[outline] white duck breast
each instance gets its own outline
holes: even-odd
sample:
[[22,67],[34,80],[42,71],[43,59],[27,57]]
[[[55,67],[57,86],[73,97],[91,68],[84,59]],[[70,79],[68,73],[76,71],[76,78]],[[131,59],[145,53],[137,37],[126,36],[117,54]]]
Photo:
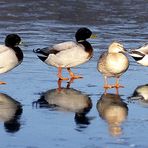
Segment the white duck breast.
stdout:
[[9,71],[18,65],[19,63],[14,50],[7,47],[3,45],[0,45],[0,73],[4,73]]
[[119,54],[108,54],[108,56],[106,58],[106,63],[107,69],[108,69],[110,73],[114,74],[118,74],[122,73],[126,70],[127,70],[128,61],[127,57],[123,54],[121,53],[117,53]]
[[[89,53],[85,51],[85,49],[83,45],[77,43],[71,42],[66,42],[64,43],[58,44],[54,46],[54,50],[61,51],[56,54],[49,54],[48,58],[45,61],[45,63],[50,64],[56,67],[62,67],[66,68],[69,67],[73,67],[84,63],[88,61],[91,58],[87,58],[89,57]],[[55,49],[56,48],[58,49]]]

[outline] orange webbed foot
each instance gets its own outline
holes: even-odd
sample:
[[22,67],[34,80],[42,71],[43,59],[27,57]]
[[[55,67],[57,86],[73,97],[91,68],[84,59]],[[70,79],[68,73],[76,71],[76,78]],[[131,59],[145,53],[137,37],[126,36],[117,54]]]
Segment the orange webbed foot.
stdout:
[[72,74],[74,75],[70,75],[71,79],[80,79],[84,77],[77,75]]
[[58,74],[57,77],[58,75],[59,80],[69,80],[69,78],[66,78]]
[[105,84],[104,87],[104,89],[109,89],[113,88],[113,86],[108,84]]
[[60,67],[58,67],[58,72],[57,77],[58,75],[59,80],[69,80],[69,78],[64,78],[62,75],[62,68]]
[[83,77],[79,75],[75,75],[71,70],[70,68],[67,68],[68,71],[71,79],[79,79],[83,78]]
[[69,80],[69,78],[62,77],[58,77],[60,81],[61,80]]
[[123,88],[125,87],[119,84],[114,84],[116,85],[112,85],[112,88]]

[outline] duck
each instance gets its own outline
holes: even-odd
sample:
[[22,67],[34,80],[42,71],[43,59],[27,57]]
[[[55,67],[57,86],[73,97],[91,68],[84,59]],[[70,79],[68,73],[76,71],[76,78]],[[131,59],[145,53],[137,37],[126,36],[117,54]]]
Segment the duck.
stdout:
[[[122,74],[127,70],[129,66],[129,62],[128,58],[125,54],[126,50],[121,43],[115,41],[111,43],[108,48],[108,51],[103,52],[100,56],[97,64],[97,68],[100,73],[104,76],[104,88],[106,89],[115,87],[116,88],[123,87],[123,86],[119,84],[119,79]],[[109,77],[114,77],[116,80],[115,84],[113,85],[108,84],[107,78]]]
[[51,47],[47,47],[42,49],[39,48],[35,50],[32,51],[35,53],[36,53],[39,59],[48,65],[50,65],[58,68],[58,73],[57,75],[59,79],[64,80],[69,80],[69,78],[66,78],[62,76],[62,69],[65,68],[68,70],[70,76],[70,80],[71,78],[78,79],[83,77],[79,75],[75,75],[71,70],[72,67],[75,67],[84,63],[88,61],[92,58],[93,54],[93,49],[91,45],[86,39],[90,38],[94,38],[96,37],[93,33],[92,35],[92,31],[85,27],[81,27],[83,28],[79,28],[75,34],[76,41],[68,41],[56,44]]
[[[15,34],[8,34],[5,39],[5,43],[4,45],[0,45],[0,74],[5,73],[13,69],[20,64],[23,60],[23,53],[19,46],[17,46],[21,43],[21,39],[19,35]],[[6,82],[4,82],[0,81],[0,84],[6,84]]]
[[145,85],[141,85],[137,86],[133,93],[130,97],[128,97],[131,102],[136,101],[138,101],[142,106],[147,107],[148,107],[148,84],[143,84]]
[[141,85],[136,88],[131,98],[133,99],[137,99],[146,100],[148,103],[148,84],[144,84],[146,85]]
[[144,66],[148,66],[148,44],[147,44],[143,45],[143,46],[136,49],[132,49],[129,53],[130,56],[138,63]]

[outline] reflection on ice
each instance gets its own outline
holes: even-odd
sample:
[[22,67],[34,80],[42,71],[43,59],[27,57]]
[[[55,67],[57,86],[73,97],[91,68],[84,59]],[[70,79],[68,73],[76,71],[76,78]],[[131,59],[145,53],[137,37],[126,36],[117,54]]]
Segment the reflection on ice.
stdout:
[[35,104],[40,107],[50,108],[56,110],[61,111],[65,111],[74,112],[75,114],[75,120],[77,124],[83,124],[88,125],[89,123],[89,118],[85,116],[90,110],[92,107],[92,103],[90,97],[87,95],[78,90],[71,88],[70,89],[70,84],[69,82],[66,88],[62,87],[61,86],[61,82],[58,82],[58,88],[52,89],[42,93],[40,97],[41,98],[36,101],[32,103]]
[[4,125],[6,132],[10,132],[12,133],[17,132],[20,128],[21,124],[20,123],[20,116],[22,113],[22,107],[20,103],[12,98],[6,94],[2,93],[0,93],[0,121],[5,123],[4,124]]
[[111,94],[107,93],[105,95],[104,93],[98,101],[97,104],[97,109],[101,118],[105,120],[108,124],[109,130],[111,134],[111,135],[116,136],[118,136],[122,134],[122,130],[121,125],[126,118],[128,114],[128,108],[126,103],[122,101],[122,100],[119,95],[115,94]]
[[79,91],[75,89],[71,88],[67,89],[68,88],[61,88],[60,92],[58,89],[52,89],[45,92],[41,94],[41,96],[39,100],[38,99],[38,104],[39,102],[41,106],[51,107],[55,108],[59,110],[69,111],[81,114],[85,114],[91,109],[92,105],[90,98],[87,95],[83,94]]

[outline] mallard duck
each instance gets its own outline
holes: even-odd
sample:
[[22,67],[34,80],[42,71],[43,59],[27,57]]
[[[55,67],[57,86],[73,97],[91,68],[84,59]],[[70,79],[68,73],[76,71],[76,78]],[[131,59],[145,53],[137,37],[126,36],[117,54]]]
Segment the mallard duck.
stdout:
[[[17,66],[22,62],[23,58],[23,54],[22,50],[18,47],[19,43],[20,45],[21,39],[17,34],[10,34],[6,36],[5,41],[5,45],[0,45],[0,74],[7,72],[11,70]],[[7,84],[4,82],[0,81],[0,84]]]
[[128,100],[132,102],[135,101],[133,102],[138,101],[142,106],[147,107],[148,107],[148,84],[143,85],[137,86],[137,87],[134,91],[132,95],[133,96],[127,97],[130,99]]
[[[123,45],[117,42],[114,42],[109,46],[108,51],[107,51],[103,53],[102,54],[99,59],[97,67],[98,71],[102,73],[104,77],[105,82],[104,87],[104,88],[108,88],[117,87],[115,88],[124,87],[120,85],[119,84],[119,77],[128,69],[129,65],[129,61],[125,54],[123,53],[125,53],[125,49],[124,49]],[[109,77],[114,77],[116,78],[116,82],[115,85],[110,85],[108,84],[107,79]]]
[[77,42],[71,41],[64,42],[62,43],[56,44],[50,48],[48,46],[47,48],[32,50],[36,53],[40,60],[41,60],[47,64],[58,68],[58,78],[62,80],[68,80],[68,78],[64,78],[62,75],[62,68],[66,68],[68,70],[70,77],[75,79],[79,78],[83,78],[82,77],[73,73],[70,68],[73,67],[77,66],[86,62],[89,61],[93,54],[93,49],[91,45],[86,39],[92,37],[92,32],[87,28],[79,28],[75,35],[76,41]]
[[137,49],[134,49],[129,52],[130,56],[131,56],[136,60],[134,61],[138,61],[136,62],[144,66],[148,66],[148,44],[145,44],[145,45]]

